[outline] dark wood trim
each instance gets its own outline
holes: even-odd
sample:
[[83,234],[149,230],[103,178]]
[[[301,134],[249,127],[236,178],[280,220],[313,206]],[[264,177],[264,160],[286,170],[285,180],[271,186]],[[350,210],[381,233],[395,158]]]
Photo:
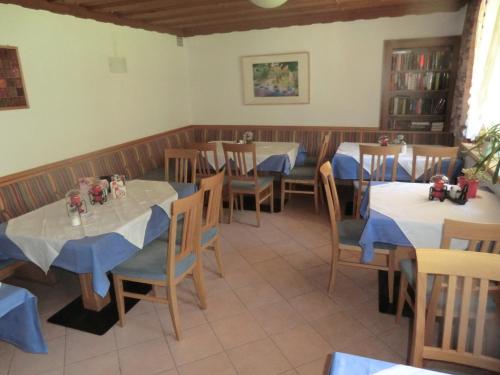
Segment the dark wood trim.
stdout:
[[51,170],[93,158],[132,146],[137,145],[177,133],[192,130],[194,126],[191,125],[170,130],[160,133],[130,141],[91,152],[55,162],[43,165],[12,174],[0,177],[0,186],[3,186],[25,178],[38,175],[43,174]]

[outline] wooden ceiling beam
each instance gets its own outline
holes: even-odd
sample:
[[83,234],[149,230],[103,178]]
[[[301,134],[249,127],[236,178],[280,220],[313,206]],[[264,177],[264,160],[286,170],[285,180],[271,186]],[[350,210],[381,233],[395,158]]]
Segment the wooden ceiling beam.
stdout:
[[[108,2],[104,2],[101,0],[95,0],[96,4],[94,5],[90,5],[89,8],[94,11],[106,11],[124,13],[133,12],[133,11],[165,9],[176,10],[184,12],[188,12],[201,6],[219,6],[222,4],[238,4],[238,2],[234,0],[221,0],[217,1],[209,0],[198,0],[195,2],[181,2],[181,3],[173,1],[157,0],[143,0],[140,2],[132,0],[112,0]],[[244,0],[246,4],[248,0]]]
[[43,0],[0,0],[0,3],[19,5],[24,7],[39,10],[44,10],[65,15],[71,15],[79,18],[90,19],[102,22],[111,23],[122,26],[127,26],[151,31],[155,31],[163,33],[167,33],[175,35],[182,36],[181,31],[178,29],[171,28],[165,25],[151,25],[139,20],[125,19],[112,14],[108,14],[91,12],[81,5],[73,5],[50,2]]
[[[182,27],[183,35],[187,37],[199,35],[204,35],[227,32],[227,30],[238,31],[246,31],[254,29],[265,29],[275,27],[286,27],[296,25],[307,25],[319,23],[327,23],[339,21],[350,21],[360,19],[373,19],[383,17],[396,17],[406,15],[428,14],[430,10],[426,7],[420,6],[410,9],[402,6],[396,7],[392,6],[390,7],[384,7],[372,8],[369,12],[364,9],[351,10],[351,11],[313,13],[306,15],[300,15],[278,18],[256,19],[250,19],[244,20],[238,19],[234,19],[230,22],[222,23],[211,23],[191,25]],[[448,6],[441,6],[438,8],[433,8],[432,12],[455,11],[461,8],[468,0],[452,0],[447,2]]]

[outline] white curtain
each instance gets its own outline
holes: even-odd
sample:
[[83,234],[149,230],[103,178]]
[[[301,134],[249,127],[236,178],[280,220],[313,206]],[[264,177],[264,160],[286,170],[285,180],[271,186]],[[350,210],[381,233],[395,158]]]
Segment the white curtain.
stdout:
[[494,125],[500,123],[500,0],[486,0],[484,6],[484,10],[481,14],[476,34],[476,39],[472,78],[469,102],[469,107],[466,124],[465,138],[473,139],[479,134],[480,130]]

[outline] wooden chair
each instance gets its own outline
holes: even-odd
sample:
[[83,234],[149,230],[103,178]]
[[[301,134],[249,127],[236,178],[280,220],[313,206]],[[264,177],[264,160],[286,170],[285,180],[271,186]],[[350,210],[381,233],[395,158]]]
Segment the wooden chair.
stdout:
[[[191,148],[198,151],[196,169],[198,178],[202,178],[212,176],[218,173],[220,167],[217,154],[217,145],[214,141],[210,143],[198,143],[191,145]],[[209,155],[212,154],[211,157],[215,165],[213,167],[209,162]]]
[[243,195],[254,195],[256,202],[256,212],[257,226],[260,227],[260,204],[268,198],[270,202],[271,213],[274,209],[273,176],[266,176],[258,177],[256,158],[256,146],[254,143],[250,144],[245,144],[223,143],[224,154],[228,179],[229,202],[230,210],[229,223],[232,223],[233,209],[235,196],[240,196],[240,209],[243,209]]
[[165,149],[164,156],[165,154],[165,180],[170,181],[170,164],[172,159],[174,166],[174,170],[173,181],[183,183],[196,183],[196,171],[198,150],[190,149],[174,149]]
[[0,260],[0,281],[9,277],[13,275],[16,269],[20,267],[26,263],[24,262],[11,259],[6,259],[8,260]]
[[[412,175],[412,182],[416,182],[416,179],[422,177],[420,181],[425,183],[429,182],[431,177],[436,174],[445,174],[450,179],[453,177],[458,153],[458,147],[433,146],[423,145],[415,145],[413,148]],[[418,157],[425,157],[424,172],[422,176],[416,176],[416,165]],[[443,159],[449,159],[448,167],[446,171],[443,170]]]
[[[455,251],[432,249],[416,249],[417,265],[417,282],[415,319],[410,363],[414,366],[422,367],[424,359],[438,360],[486,369],[494,372],[500,370],[500,359],[489,355],[484,349],[484,341],[485,335],[490,329],[486,323],[489,306],[488,300],[493,287],[498,294],[498,287],[493,284],[500,282],[500,256],[490,253],[471,251]],[[430,275],[446,278],[447,287],[441,299],[443,307],[442,331],[436,345],[426,341],[428,327],[426,323],[426,310],[430,309],[427,299]],[[439,293],[440,285],[434,282],[433,291]],[[498,315],[499,308],[497,304],[495,314]],[[495,323],[491,328],[495,329]]]
[[[135,256],[116,267],[112,271],[118,309],[120,327],[125,324],[125,313],[124,298],[126,297],[168,304],[177,339],[181,340],[180,321],[176,287],[187,275],[192,275],[202,309],[206,309],[206,296],[202,273],[201,252],[201,223],[203,204],[203,192],[199,191],[187,197],[173,202],[169,231],[169,238],[168,243],[157,239],[138,252]],[[145,295],[124,291],[123,281],[129,281],[153,285],[154,291],[159,286],[167,287],[167,297],[163,298],[154,293],[154,295]]]
[[[283,212],[284,208],[285,194],[297,194],[314,195],[315,210],[319,214],[319,204],[320,194],[319,183],[320,185],[319,176],[319,170],[321,165],[325,160],[330,140],[330,133],[327,133],[324,137],[321,145],[316,164],[314,165],[295,166],[287,176],[282,176],[281,183],[281,211]],[[294,185],[307,186],[312,186],[314,190],[294,190]],[[287,189],[287,183],[289,186]]]
[[360,262],[362,249],[359,245],[359,240],[364,227],[364,220],[349,219],[340,221],[340,206],[335,183],[330,162],[325,162],[320,168],[320,172],[324,187],[329,213],[331,227],[332,249],[332,253],[330,277],[328,292],[332,293],[334,286],[337,266],[341,265],[379,270],[383,270],[391,272],[389,257],[391,253],[395,251],[395,247],[388,245],[384,248],[384,244],[379,244],[375,250],[375,259],[373,264],[364,264]]
[[[466,222],[445,219],[443,227],[443,233],[440,247],[444,249],[451,249],[452,240],[463,240],[468,242],[466,251],[471,251],[490,252],[496,254],[500,254],[500,224],[486,224]],[[405,302],[413,309],[413,301],[408,291],[408,286],[415,291],[416,283],[416,262],[412,259],[405,259],[400,262],[401,275],[396,317],[396,323],[400,321]]]
[[[387,181],[386,177],[387,167],[387,160],[389,156],[393,159],[389,181],[396,181],[399,155],[402,147],[399,145],[382,146],[376,145],[365,145],[361,144],[359,147],[360,151],[360,159],[358,177],[359,175],[359,180],[353,182],[354,188],[354,207],[353,212],[358,220],[360,217],[360,206],[362,195],[366,189],[370,181]],[[370,161],[370,165],[369,172],[370,176],[366,181],[364,177],[365,170],[364,168],[365,156],[368,156]]]
[[220,209],[222,201],[222,193],[224,181],[224,171],[222,171],[213,176],[201,179],[200,188],[205,198],[206,204],[206,211],[204,212],[202,224],[202,235],[201,246],[202,250],[213,250],[215,254],[218,270],[221,277],[223,277],[223,270],[220,243],[220,229],[219,225]]

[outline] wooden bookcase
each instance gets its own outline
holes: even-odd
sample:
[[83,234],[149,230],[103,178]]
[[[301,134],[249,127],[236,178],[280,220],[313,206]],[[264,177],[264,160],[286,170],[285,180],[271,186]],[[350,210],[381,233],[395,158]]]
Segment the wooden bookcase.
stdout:
[[382,83],[382,97],[380,121],[380,129],[386,130],[448,132],[457,69],[457,65],[460,42],[460,36],[397,40],[388,40],[384,42],[384,53]]

